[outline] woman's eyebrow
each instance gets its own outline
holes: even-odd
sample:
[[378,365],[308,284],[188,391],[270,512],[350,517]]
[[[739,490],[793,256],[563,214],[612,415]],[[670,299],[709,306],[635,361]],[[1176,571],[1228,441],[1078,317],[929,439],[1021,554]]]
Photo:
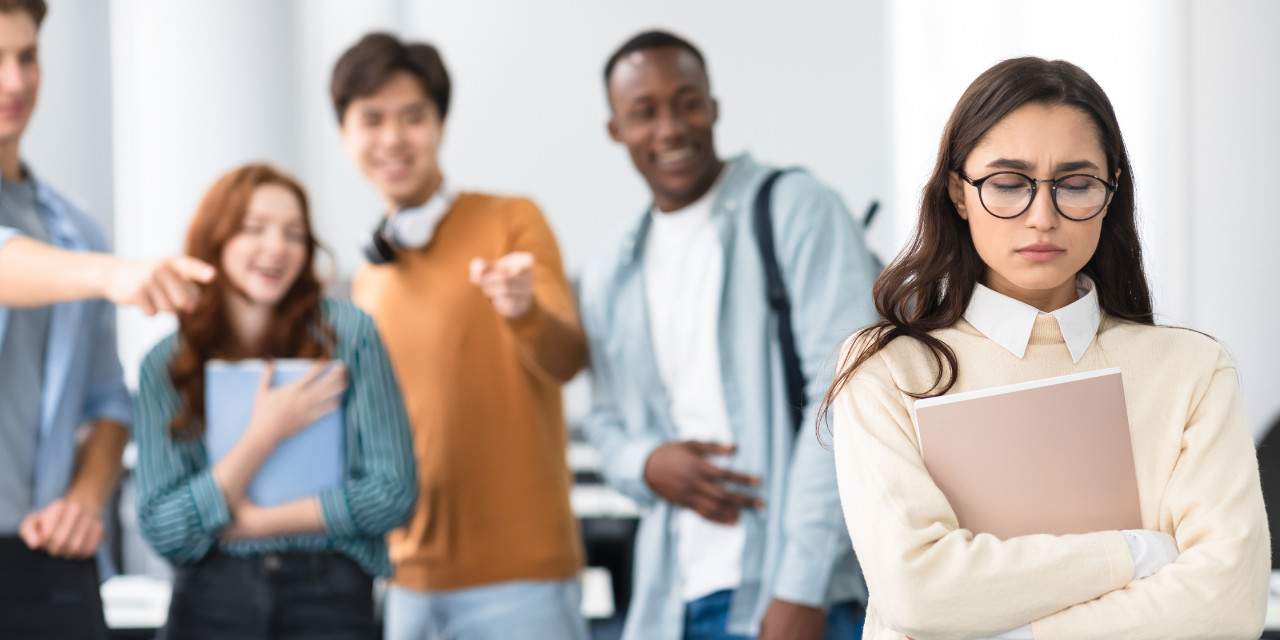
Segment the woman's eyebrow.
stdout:
[[999,158],[987,164],[987,167],[994,168],[1014,170],[1025,171],[1029,171],[1035,169],[1031,163],[1021,160],[1005,158]]
[[[987,164],[987,167],[1023,171],[1031,171],[1035,169],[1033,164],[1023,160],[1004,158],[999,158]],[[1099,166],[1093,162],[1088,160],[1078,160],[1059,163],[1056,167],[1056,172],[1060,173],[1080,170],[1083,169],[1102,170]]]

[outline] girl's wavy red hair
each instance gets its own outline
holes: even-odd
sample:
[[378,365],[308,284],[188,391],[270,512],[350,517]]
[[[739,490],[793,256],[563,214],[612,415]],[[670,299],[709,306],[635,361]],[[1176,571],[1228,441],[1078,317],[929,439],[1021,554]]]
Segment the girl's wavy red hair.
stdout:
[[[221,177],[204,196],[188,229],[184,252],[215,267],[218,273],[212,283],[203,287],[193,311],[179,314],[178,347],[170,368],[171,376],[182,406],[170,424],[170,432],[176,437],[197,437],[203,434],[205,407],[205,365],[209,359],[278,358],[328,358],[333,348],[333,334],[321,320],[322,285],[315,272],[314,261],[320,246],[313,232],[306,193],[296,179],[266,164],[250,164],[235,169]],[[240,232],[254,191],[264,185],[279,185],[291,191],[299,200],[305,232],[305,259],[297,279],[278,304],[274,319],[259,345],[241,346],[232,331],[226,300],[229,296],[242,294],[224,275],[222,254],[226,244]]]

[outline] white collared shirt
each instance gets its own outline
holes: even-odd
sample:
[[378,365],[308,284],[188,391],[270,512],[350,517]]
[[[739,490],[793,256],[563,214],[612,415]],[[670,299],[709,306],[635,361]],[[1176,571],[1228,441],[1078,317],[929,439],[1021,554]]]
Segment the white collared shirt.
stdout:
[[[1037,317],[1044,312],[1030,305],[999,293],[980,283],[976,286],[963,318],[980,332],[1020,359],[1024,356]],[[1093,280],[1078,274],[1076,284],[1079,297],[1075,302],[1049,313],[1056,318],[1073,361],[1078,363],[1096,336],[1101,319],[1101,313]]]

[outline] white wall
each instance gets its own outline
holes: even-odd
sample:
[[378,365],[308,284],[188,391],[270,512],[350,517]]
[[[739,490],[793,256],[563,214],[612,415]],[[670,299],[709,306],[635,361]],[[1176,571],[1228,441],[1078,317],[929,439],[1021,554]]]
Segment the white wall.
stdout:
[[295,23],[298,35],[294,59],[298,92],[296,129],[300,152],[297,170],[309,190],[312,208],[322,240],[336,256],[338,269],[348,277],[361,260],[360,248],[378,219],[383,203],[372,188],[361,176],[340,145],[336,117],[330,98],[329,84],[332,67],[342,52],[366,33],[373,31],[396,31],[396,27],[403,24],[404,2],[397,0],[375,0],[356,2],[349,0],[296,0]]
[[[1250,416],[1258,429],[1280,411],[1280,338],[1270,325],[1280,311],[1280,288],[1270,281],[1280,269],[1280,254],[1269,245],[1280,233],[1280,211],[1271,188],[1280,172],[1280,40],[1270,33],[1280,21],[1280,4],[1270,0],[1134,0],[1123,3],[1083,0],[1071,6],[997,0],[951,3],[934,0],[803,0],[791,3],[663,0],[626,6],[582,0],[444,2],[440,0],[177,1],[172,2],[57,0],[41,34],[44,88],[23,152],[37,170],[64,191],[78,196],[113,226],[118,250],[129,256],[175,252],[198,199],[216,176],[237,163],[264,158],[298,174],[310,188],[320,231],[348,274],[381,205],[341,151],[328,96],[328,74],[341,51],[370,29],[438,43],[456,82],[442,163],[458,185],[533,196],[549,215],[571,270],[578,270],[645,206],[646,192],[623,150],[607,139],[601,68],[611,50],[636,31],[658,25],[686,35],[704,50],[722,110],[717,143],[725,156],[746,149],[771,162],[804,165],[837,188],[857,214],[873,196],[884,200],[884,214],[870,238],[882,255],[892,254],[905,239],[947,115],[966,84],[998,59],[1025,54],[1071,59],[1097,77],[1115,104],[1135,164],[1142,228],[1160,318],[1207,331],[1229,344],[1238,360]],[[127,370],[171,323],[122,312],[122,349]]]
[[[716,147],[724,157],[745,150],[766,161],[806,167],[841,192],[852,211],[861,216],[870,200],[884,195],[888,185],[888,92],[884,9],[878,0],[838,3],[809,0],[794,3],[781,15],[772,3],[654,1],[618,12],[617,5],[581,0],[563,0],[555,4],[497,0],[480,3],[422,2],[360,4],[332,0],[299,5],[304,134],[303,172],[313,196],[315,213],[345,275],[360,261],[359,247],[378,217],[380,202],[342,153],[328,96],[329,74],[338,55],[369,29],[388,30],[407,39],[424,39],[437,45],[451,74],[453,89],[442,154],[444,172],[458,187],[532,196],[542,207],[557,234],[569,273],[574,276],[601,248],[635,221],[648,202],[648,192],[623,149],[608,138],[605,127],[608,114],[601,73],[608,56],[627,39],[643,29],[658,27],[686,36],[704,52],[720,110]],[[588,408],[585,381],[580,378],[567,388],[566,412],[571,423],[578,422]]]
[[336,58],[367,29],[387,29],[407,39],[425,39],[439,46],[454,84],[441,161],[448,177],[460,187],[531,196],[542,206],[558,234],[570,271],[581,269],[604,239],[617,236],[647,204],[647,191],[623,150],[606,135],[607,108],[601,75],[607,56],[631,35],[650,27],[668,28],[691,39],[708,59],[713,90],[722,105],[716,141],[723,156],[746,150],[767,161],[805,166],[837,188],[857,214],[888,185],[889,167],[885,161],[888,113],[884,18],[881,2],[794,2],[781,14],[773,3],[655,1],[618,10],[618,5],[584,0],[564,0],[555,3],[495,0],[480,3],[420,2],[360,4],[334,1],[299,5],[305,51],[300,64],[307,100],[302,110],[307,123],[305,171],[324,230],[339,255],[344,273],[360,259],[354,238],[363,238],[377,219],[380,203],[342,154],[327,93],[329,73]]
[[[511,0],[483,3],[329,0],[262,3],[249,0],[162,3],[118,0],[105,9],[76,16],[98,38],[87,43],[47,31],[43,43],[56,56],[110,60],[110,69],[90,69],[111,85],[78,85],[78,95],[47,91],[70,64],[46,66],[49,83],[40,109],[55,112],[47,103],[75,105],[80,111],[54,113],[61,126],[68,121],[101,134],[101,156],[91,166],[112,168],[115,174],[51,174],[65,188],[108,186],[105,211],[116,210],[114,234],[118,251],[127,256],[156,256],[180,251],[184,231],[202,194],[218,175],[239,163],[264,159],[298,175],[309,188],[319,235],[336,254],[338,275],[348,277],[360,260],[359,246],[378,217],[381,203],[342,151],[328,92],[330,72],[337,57],[367,31],[388,30],[407,39],[428,39],[440,46],[454,80],[454,96],[441,163],[458,186],[533,196],[543,207],[558,234],[569,271],[581,269],[604,239],[617,236],[647,203],[647,192],[623,150],[609,142],[603,126],[607,115],[600,73],[608,54],[628,36],[651,26],[669,27],[693,39],[709,58],[714,90],[721,100],[720,151],[725,155],[748,149],[767,161],[803,165],[833,184],[858,214],[887,186],[887,69],[883,66],[884,18],[880,3],[871,0],[832,7],[812,1],[800,4],[773,30],[772,47],[762,47],[752,36],[778,24],[777,12],[722,2],[690,6],[667,0],[624,15],[584,0],[564,2],[557,9]],[[135,310],[121,310],[121,354],[131,380],[146,349],[175,326],[171,318],[144,318]],[[81,142],[66,131],[44,140],[33,129],[33,146],[73,158]],[[104,117],[91,104],[108,106]]]
[[[900,212],[918,205],[921,189],[932,168],[944,123],[965,87],[984,70],[1002,59],[1024,55],[1066,59],[1089,71],[1111,98],[1129,149],[1136,181],[1140,228],[1159,321],[1201,329],[1221,339],[1235,353],[1255,434],[1259,434],[1280,408],[1280,339],[1273,327],[1280,312],[1280,288],[1270,280],[1280,271],[1280,254],[1269,246],[1280,233],[1280,208],[1271,192],[1280,168],[1275,148],[1280,142],[1280,42],[1270,33],[1280,22],[1280,4],[1259,0],[1224,0],[1211,3],[1188,0],[1077,1],[1065,12],[1060,4],[989,0],[961,3],[903,0],[890,3],[894,203]],[[899,243],[907,237],[912,218],[899,215],[893,233]]]
[[[1000,60],[1025,55],[1066,59],[1084,68],[1099,82],[1112,100],[1130,151],[1137,183],[1141,229],[1160,312],[1184,315],[1187,303],[1178,278],[1170,278],[1170,257],[1177,249],[1174,242],[1185,208],[1170,194],[1169,185],[1180,183],[1184,160],[1166,141],[1185,136],[1186,124],[1173,106],[1183,99],[1181,74],[1171,56],[1185,40],[1181,31],[1182,15],[1164,9],[1177,3],[1150,0],[1116,3],[1099,0],[1082,0],[1065,12],[1060,5],[992,0],[962,3],[942,3],[915,0],[891,3],[893,80],[895,199],[917,208],[921,190],[935,163],[941,131],[961,93],[979,74]],[[905,241],[913,217],[897,217],[899,238]]]
[[[293,6],[287,3],[235,0],[168,2],[117,0],[111,3],[112,86],[114,103],[115,233],[117,251],[130,257],[155,257],[181,252],[187,226],[204,192],[223,173],[247,161],[268,161],[293,171],[297,163],[296,101]],[[121,356],[129,382],[136,380],[137,366],[150,346],[177,326],[170,315],[147,319],[134,309],[122,309],[119,314]]]
[[1191,2],[1189,51],[1190,77],[1187,105],[1191,115],[1189,134],[1189,223],[1193,249],[1184,258],[1183,271],[1188,275],[1193,325],[1225,341],[1237,360],[1247,409],[1257,434],[1280,418],[1280,331],[1276,331],[1280,310],[1280,250],[1276,247],[1280,236],[1280,56],[1280,2],[1265,0],[1235,0],[1228,2]]
[[114,203],[112,144],[111,66],[108,5],[98,0],[57,0],[50,9],[41,28],[39,50],[43,77],[36,110],[22,144],[23,155],[34,172],[90,211],[107,229],[111,228]]

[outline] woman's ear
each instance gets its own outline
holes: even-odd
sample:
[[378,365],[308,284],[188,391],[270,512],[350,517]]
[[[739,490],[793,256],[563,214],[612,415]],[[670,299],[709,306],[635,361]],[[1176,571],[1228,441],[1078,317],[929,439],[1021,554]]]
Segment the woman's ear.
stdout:
[[961,218],[967,221],[968,219],[967,210],[965,204],[964,183],[956,171],[950,171],[948,178],[948,191],[951,200]]

